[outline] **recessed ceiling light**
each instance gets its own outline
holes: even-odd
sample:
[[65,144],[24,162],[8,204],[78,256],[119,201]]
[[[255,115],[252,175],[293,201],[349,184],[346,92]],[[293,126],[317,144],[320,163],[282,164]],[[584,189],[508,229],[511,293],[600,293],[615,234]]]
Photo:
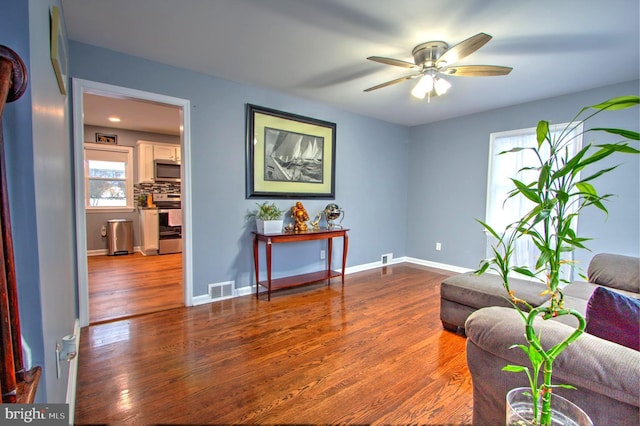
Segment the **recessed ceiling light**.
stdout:
[[116,122],[116,123],[121,121],[121,119],[117,117],[110,117],[107,119],[111,122]]

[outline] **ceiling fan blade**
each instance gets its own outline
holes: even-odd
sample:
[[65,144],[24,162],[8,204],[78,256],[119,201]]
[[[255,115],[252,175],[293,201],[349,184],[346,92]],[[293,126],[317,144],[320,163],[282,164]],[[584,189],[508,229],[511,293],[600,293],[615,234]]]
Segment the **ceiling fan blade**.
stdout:
[[447,50],[436,62],[436,67],[444,66],[446,64],[452,64],[471,54],[480,48],[490,40],[493,37],[485,33],[479,33],[461,42]]
[[364,90],[364,92],[369,92],[375,90],[395,84],[407,80],[415,78],[421,76],[421,74],[415,74],[413,75],[405,76],[400,78],[385,82],[375,86],[373,86]]
[[468,76],[472,77],[487,76],[500,76],[509,74],[512,69],[511,67],[484,65],[468,65],[466,66],[454,66],[439,70],[440,73],[453,76]]
[[405,61],[395,59],[376,56],[372,56],[367,58],[367,59],[372,61],[377,62],[388,65],[396,66],[413,69],[418,69],[419,67],[412,63]]

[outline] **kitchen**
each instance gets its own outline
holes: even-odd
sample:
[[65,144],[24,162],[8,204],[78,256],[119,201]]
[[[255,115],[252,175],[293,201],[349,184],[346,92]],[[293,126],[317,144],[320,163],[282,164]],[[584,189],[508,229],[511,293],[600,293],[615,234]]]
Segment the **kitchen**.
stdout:
[[[97,323],[160,310],[184,306],[182,260],[182,155],[179,108],[131,99],[120,99],[86,93],[83,96],[84,124],[86,201],[85,205],[90,323]],[[114,220],[124,221],[130,230],[126,236],[114,232]]]

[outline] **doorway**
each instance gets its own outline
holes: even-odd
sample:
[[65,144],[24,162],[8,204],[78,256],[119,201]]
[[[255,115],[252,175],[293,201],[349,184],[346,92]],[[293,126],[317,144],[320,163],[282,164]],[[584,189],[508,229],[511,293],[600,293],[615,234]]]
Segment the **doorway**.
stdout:
[[[98,320],[108,320],[147,312],[151,309],[157,310],[192,304],[191,260],[190,193],[190,142],[189,101],[143,91],[73,78],[74,155],[75,175],[78,281],[79,320],[82,327]],[[95,247],[88,248],[88,239],[95,238],[95,231],[88,231],[88,218],[86,203],[88,191],[85,181],[84,154],[85,142],[92,141],[95,128],[85,134],[85,123],[86,103],[89,98],[93,101],[99,100],[136,103],[136,111],[144,110],[146,106],[162,108],[179,112],[177,135],[179,141],[183,176],[179,187],[182,199],[183,243],[182,253],[176,254],[146,257],[138,253],[121,256],[107,256],[102,253],[96,253]],[[163,301],[163,296],[159,296],[155,307],[139,306],[140,302],[161,294],[163,290],[152,277],[165,268],[172,269],[174,284],[182,283],[177,293],[180,300]],[[116,279],[108,269],[131,272]],[[130,209],[121,214],[137,215],[137,211]],[[97,313],[98,308],[108,311],[93,315],[91,305]],[[101,294],[101,299],[92,299],[92,295]],[[103,288],[90,287],[94,278],[96,285]],[[133,127],[122,123],[121,128]],[[88,258],[89,253],[99,255]],[[149,130],[140,128],[140,132]]]

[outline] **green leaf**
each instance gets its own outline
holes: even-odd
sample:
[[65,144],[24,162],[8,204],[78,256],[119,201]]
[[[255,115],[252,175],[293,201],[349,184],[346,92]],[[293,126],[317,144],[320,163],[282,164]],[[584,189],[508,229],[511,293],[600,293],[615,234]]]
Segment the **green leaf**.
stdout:
[[527,276],[534,278],[536,278],[536,275],[526,267],[514,267],[513,270],[514,272]]
[[[536,268],[539,269],[551,259],[553,255],[553,252],[545,247],[541,247],[544,249],[541,253],[536,263]],[[541,248],[540,245],[539,248]]]
[[496,239],[501,240],[503,239],[498,235],[496,231],[492,230],[494,229],[486,223],[478,219],[475,220],[480,223],[485,229],[486,230],[493,235]]
[[556,385],[551,385],[552,388],[562,388],[576,390],[577,388],[571,385],[565,384],[554,384]]
[[597,192],[594,186],[589,183],[585,182],[579,182],[575,184],[578,189],[579,189],[581,193],[591,195],[597,197]]
[[575,171],[580,161],[591,147],[591,144],[584,147],[577,153],[561,168],[554,173],[553,174],[552,179],[554,181],[560,177],[564,176],[571,172]]
[[527,367],[512,365],[507,365],[501,369],[503,370],[501,371],[514,372],[527,372],[528,370],[528,368]]
[[477,270],[474,272],[479,275],[480,275],[486,272],[490,266],[490,262],[486,261],[484,261],[483,263],[482,261],[481,267]]
[[538,124],[536,130],[538,146],[539,150],[543,143],[547,138],[549,134],[549,122],[544,120],[542,120],[538,122]]
[[514,148],[500,152],[498,155],[501,155],[510,153],[514,153],[519,152],[525,150],[529,150],[533,148],[519,147],[515,147],[517,148]]
[[511,179],[519,192],[527,198],[535,203],[539,203],[540,201],[538,192],[526,185],[522,182],[516,179],[512,178]]
[[597,147],[602,148],[610,149],[616,152],[632,154],[636,154],[640,153],[638,150],[632,147],[625,143],[617,143],[615,144],[602,144],[596,145]]
[[569,195],[566,191],[562,190],[558,190],[556,194],[557,199],[563,204],[566,204],[569,200]]
[[591,128],[584,132],[591,131],[603,131],[608,133],[613,134],[619,135],[627,139],[632,140],[639,140],[639,133],[634,131],[624,129],[608,128]]
[[586,178],[582,179],[581,182],[586,182],[592,180],[593,180],[604,174],[612,171],[618,167],[617,165],[606,169],[603,169]]
[[601,160],[616,152],[622,153],[635,154],[640,153],[639,151],[625,143],[621,143],[617,144],[608,144],[596,145],[601,149],[587,158],[576,167],[580,170],[583,169],[586,165],[594,163]]
[[600,201],[596,200],[592,201],[591,200],[591,205],[593,205],[605,213],[608,214],[608,210],[606,208]]
[[551,166],[547,163],[541,169],[538,181],[538,192],[542,191],[546,184],[549,177],[550,173]]
[[640,103],[640,97],[636,96],[624,96],[620,97],[613,98],[599,104],[593,105],[587,108],[602,110],[606,109],[613,110],[617,110],[629,108],[636,106]]

